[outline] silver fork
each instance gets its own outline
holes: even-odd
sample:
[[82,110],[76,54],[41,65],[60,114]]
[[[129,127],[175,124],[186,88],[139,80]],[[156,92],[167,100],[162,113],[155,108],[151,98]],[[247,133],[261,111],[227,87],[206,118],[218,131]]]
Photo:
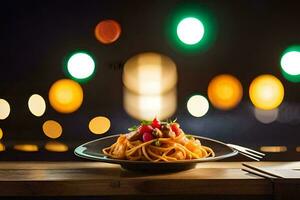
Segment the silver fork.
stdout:
[[227,146],[231,147],[231,148],[236,150],[241,154],[251,159],[256,161],[260,161],[265,155],[265,154],[248,148],[233,144],[227,144]]

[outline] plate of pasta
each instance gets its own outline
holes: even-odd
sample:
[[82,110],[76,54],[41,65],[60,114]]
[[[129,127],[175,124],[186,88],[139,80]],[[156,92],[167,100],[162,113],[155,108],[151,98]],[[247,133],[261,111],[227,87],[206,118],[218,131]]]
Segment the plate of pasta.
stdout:
[[180,125],[176,120],[170,121],[160,121],[156,118],[151,121],[142,121],[139,125],[128,128],[129,132],[123,134],[107,136],[81,145],[75,149],[74,154],[83,158],[109,163],[120,164],[123,168],[128,170],[151,171],[171,171],[189,169],[195,167],[196,164],[200,162],[214,161],[231,157],[236,155],[237,151],[229,147],[225,144],[216,140],[196,135],[187,134],[181,129]]

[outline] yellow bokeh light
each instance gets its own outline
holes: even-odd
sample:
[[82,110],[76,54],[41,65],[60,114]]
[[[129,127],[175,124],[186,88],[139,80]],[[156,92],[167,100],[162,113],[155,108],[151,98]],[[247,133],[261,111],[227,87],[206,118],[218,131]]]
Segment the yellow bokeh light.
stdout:
[[255,107],[265,110],[270,110],[276,108],[282,103],[284,96],[284,88],[282,84],[279,79],[272,75],[267,74],[265,75],[261,75],[254,79],[251,84],[249,90],[249,92],[250,98]]
[[287,147],[285,146],[263,146],[259,149],[263,152],[270,152],[274,153],[281,152],[285,152],[287,151]]
[[160,94],[164,93],[172,89],[176,86],[177,80],[177,72],[175,63],[169,57],[156,53],[141,53],[129,59],[125,64],[123,72],[123,82],[126,88],[138,94],[145,94],[149,95]]
[[61,113],[70,113],[76,111],[81,105],[83,101],[83,91],[81,85],[76,82],[72,80],[68,79],[62,79],[57,81],[51,86],[51,87],[49,91],[49,100],[52,107],[57,111]]
[[151,120],[155,117],[159,118],[160,119],[166,119],[170,117],[175,113],[177,105],[177,95],[176,88],[174,88],[168,92],[160,95],[140,95],[128,90],[128,89],[124,88],[123,93],[123,103],[125,111],[131,116],[136,119],[141,120]]
[[27,152],[37,152],[39,149],[37,145],[33,144],[17,144],[19,145],[14,145],[14,147],[13,147],[15,150]]
[[111,125],[110,120],[108,118],[100,116],[93,118],[89,123],[89,129],[92,133],[97,134],[102,134],[106,133],[109,129]]
[[62,133],[62,126],[57,122],[53,120],[48,120],[45,122],[44,123],[42,127],[43,131],[47,137],[48,136],[50,138],[54,139],[60,137]]
[[68,146],[66,144],[59,142],[54,141],[50,141],[45,144],[45,148],[47,151],[56,152],[64,152],[68,151]]
[[0,152],[5,151],[5,145],[4,144],[0,142]]
[[4,99],[0,99],[0,120],[4,120],[5,119],[9,116],[10,112],[10,107],[9,103],[5,100]]
[[46,108],[46,104],[44,98],[41,96],[37,94],[32,94],[34,95],[31,95],[28,101],[28,105],[30,112],[34,115],[38,117],[42,116],[45,112]]
[[243,89],[241,84],[239,80],[233,76],[228,74],[223,74],[215,77],[210,81],[208,88],[208,97],[213,106],[220,109],[224,110],[228,110],[233,108],[238,105],[242,98],[243,94]]
[[3,132],[1,128],[0,129],[0,138],[1,140],[3,136]]

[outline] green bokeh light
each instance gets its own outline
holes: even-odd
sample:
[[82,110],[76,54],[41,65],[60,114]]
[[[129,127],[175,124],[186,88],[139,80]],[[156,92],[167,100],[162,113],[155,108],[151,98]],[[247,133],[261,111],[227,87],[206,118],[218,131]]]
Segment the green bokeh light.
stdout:
[[76,81],[81,83],[86,82],[92,78],[94,74],[96,69],[95,66],[96,65],[94,60],[90,53],[86,51],[76,51],[69,55],[64,61],[64,70],[66,75],[70,78]]
[[196,18],[192,17],[187,17],[180,21],[177,27],[177,35],[180,40],[184,43],[188,45],[194,45],[198,43],[203,37],[205,30],[203,25],[201,21]]
[[288,48],[283,52],[280,60],[281,72],[283,76],[283,77],[289,81],[297,83],[300,82],[300,73],[297,72],[300,72],[300,62],[299,64],[300,58],[297,56],[300,56],[300,47],[299,45],[295,45]]
[[[172,48],[182,53],[197,53],[205,51],[211,47],[215,41],[216,37],[217,30],[216,21],[211,12],[210,9],[202,5],[193,3],[187,4],[186,2],[183,4],[178,4],[178,7],[174,8],[168,16],[165,22],[165,33],[167,40]],[[204,29],[203,35],[197,43],[191,44],[187,44],[180,40],[177,34],[177,31],[179,23],[186,18],[194,18],[199,20],[202,25]]]

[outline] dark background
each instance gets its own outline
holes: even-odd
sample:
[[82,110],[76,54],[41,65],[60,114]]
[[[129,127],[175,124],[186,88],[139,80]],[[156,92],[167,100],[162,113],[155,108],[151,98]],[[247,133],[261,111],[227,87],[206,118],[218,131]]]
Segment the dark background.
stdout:
[[[0,153],[3,160],[29,159],[55,159],[70,160],[77,159],[72,154],[72,148],[81,143],[101,137],[88,132],[88,121],[96,115],[108,116],[112,124],[110,131],[104,135],[120,133],[136,122],[123,109],[122,68],[115,67],[137,53],[152,51],[164,54],[172,58],[177,65],[179,78],[177,111],[174,115],[182,125],[186,132],[207,136],[227,142],[239,144],[255,148],[265,145],[281,145],[289,147],[286,153],[271,154],[267,159],[285,159],[298,160],[300,153],[295,151],[296,146],[300,146],[300,107],[298,103],[300,99],[299,84],[286,81],[281,74],[279,65],[282,52],[291,45],[300,44],[300,4],[295,1],[265,1],[261,0],[245,1],[141,1],[118,1],[114,0],[104,1],[2,1],[0,9],[1,24],[0,51],[0,97],[5,99],[11,104],[11,113],[7,119],[0,121],[0,127],[4,132],[2,143],[7,144],[7,151]],[[47,96],[51,84],[57,80],[66,77],[63,70],[63,61],[68,55],[77,50],[87,50],[95,57],[97,70],[93,79],[82,85],[85,94],[83,104],[77,112],[68,115],[59,114],[50,107]],[[209,81],[216,75],[228,72],[240,79],[244,90],[243,101],[238,107],[230,111],[220,111],[211,107],[207,115],[201,118],[193,118],[186,109],[186,102],[191,95],[197,93],[205,95]],[[186,51],[173,44],[168,31],[175,14],[187,6],[209,13],[214,33],[212,41],[204,48],[193,51]],[[285,88],[285,99],[280,107],[279,120],[269,124],[263,124],[255,119],[252,106],[249,100],[248,89],[250,83],[256,76],[267,73],[273,74],[281,80]],[[42,150],[37,153],[24,153],[11,150],[11,145],[25,141],[41,145],[48,140],[42,131],[42,123],[48,119],[57,120],[63,127],[63,135],[57,140],[69,144],[71,148],[68,153],[52,153]],[[122,25],[122,34],[118,41],[110,45],[103,45],[94,38],[94,26],[103,19],[115,19]],[[33,92],[42,95],[47,101],[47,112],[40,118],[35,117],[28,111],[27,100]]]

